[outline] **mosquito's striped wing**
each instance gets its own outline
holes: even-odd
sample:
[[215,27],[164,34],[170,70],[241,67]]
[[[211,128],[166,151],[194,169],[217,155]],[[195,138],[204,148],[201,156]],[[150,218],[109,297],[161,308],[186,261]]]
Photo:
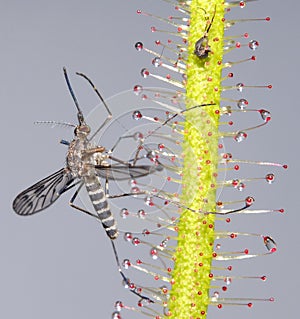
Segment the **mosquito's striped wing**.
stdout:
[[152,174],[163,169],[162,166],[148,165],[135,165],[131,166],[121,165],[107,165],[109,166],[96,165],[95,167],[97,171],[97,175],[100,177],[107,179],[114,180],[127,180],[134,179],[146,176],[150,174]]
[[55,202],[64,191],[72,182],[74,180],[71,174],[64,168],[38,182],[32,186],[25,190],[16,197],[13,203],[13,208],[15,212],[19,215],[25,216],[34,214],[39,212],[50,206],[51,204]]

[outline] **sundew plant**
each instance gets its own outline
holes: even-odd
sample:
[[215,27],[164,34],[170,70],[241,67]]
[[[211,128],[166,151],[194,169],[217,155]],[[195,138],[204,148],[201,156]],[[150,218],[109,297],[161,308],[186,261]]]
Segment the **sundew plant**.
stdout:
[[[273,184],[276,170],[288,168],[285,164],[271,162],[268,158],[256,158],[257,152],[245,159],[242,153],[235,153],[230,149],[233,143],[239,146],[254,141],[248,138],[253,132],[268,130],[272,111],[260,105],[252,105],[251,95],[258,91],[268,95],[273,86],[268,83],[259,83],[259,70],[255,71],[257,83],[241,83],[243,75],[237,75],[242,64],[251,64],[255,68],[256,53],[260,45],[259,40],[239,31],[236,25],[259,23],[262,30],[270,17],[238,18],[239,12],[246,10],[255,0],[243,1],[163,0],[170,9],[169,16],[161,16],[160,12],[149,12],[137,7],[137,14],[142,23],[151,23],[150,29],[155,38],[154,43],[144,43],[142,39],[135,43],[136,55],[149,55],[151,65],[141,67],[142,82],[133,86],[130,105],[127,105],[123,95],[119,95],[118,108],[123,113],[117,117],[110,100],[106,103],[88,75],[77,73],[94,92],[101,105],[88,118],[78,101],[65,68],[64,75],[68,90],[73,100],[78,122],[77,126],[66,122],[44,121],[38,123],[71,128],[75,132],[72,141],[60,140],[61,144],[68,147],[65,167],[18,194],[13,203],[13,209],[18,215],[29,216],[50,207],[65,191],[77,186],[69,202],[72,207],[96,218],[106,230],[106,239],[112,243],[113,266],[118,269],[123,285],[130,293],[131,301],[117,300],[111,314],[112,319],[141,318],[206,319],[219,310],[220,318],[225,307],[252,308],[257,302],[273,303],[274,296],[264,296],[258,287],[266,281],[268,274],[261,274],[252,261],[277,252],[276,239],[272,237],[270,225],[259,223],[263,215],[278,215],[284,212],[283,208],[262,206],[257,195],[260,186],[248,191],[252,185]],[[255,221],[258,231],[245,222],[243,230],[236,229],[232,222],[236,218]],[[101,289],[107,290],[106,272],[100,269]],[[251,262],[251,273],[239,271],[240,264]],[[243,294],[234,295],[234,283],[242,287]],[[148,78],[156,80],[156,87],[146,87]],[[257,294],[247,288],[252,281],[256,284]],[[82,206],[74,204],[77,194],[81,197]],[[230,56],[237,51],[243,56],[240,60]],[[128,244],[131,252],[126,256],[124,248]],[[97,295],[97,307],[101,303],[102,297]],[[87,296],[81,287],[76,286],[76,292],[81,290]],[[120,298],[118,289],[116,298]]]
[[[125,207],[121,208],[121,217],[125,219],[131,217],[138,218],[141,226],[139,231],[125,232],[124,239],[139,250],[123,260],[124,271],[130,279],[123,285],[141,295],[136,305],[128,305],[120,300],[116,302],[113,318],[129,318],[134,311],[140,317],[186,319],[206,318],[210,307],[241,306],[251,308],[256,301],[274,302],[274,297],[234,296],[230,295],[230,284],[237,280],[247,293],[247,279],[264,282],[267,275],[235,275],[236,261],[276,253],[276,241],[268,234],[258,234],[252,229],[246,233],[230,229],[230,222],[235,215],[250,215],[259,220],[261,214],[284,213],[283,209],[261,207],[255,200],[255,194],[247,194],[246,183],[253,182],[272,184],[276,175],[269,168],[280,169],[288,166],[256,158],[244,159],[231,153],[226,147],[226,141],[231,140],[237,143],[247,143],[247,137],[255,129],[265,129],[271,119],[270,111],[261,107],[250,106],[248,99],[255,90],[263,90],[267,93],[272,88],[272,84],[250,83],[234,83],[234,72],[239,72],[239,63],[255,63],[255,54],[260,42],[249,37],[248,33],[234,35],[229,28],[244,22],[253,22],[262,24],[269,22],[270,17],[228,20],[226,15],[230,12],[238,16],[238,12],[253,1],[206,1],[200,0],[184,1],[166,0],[170,6],[170,15],[162,18],[158,12],[146,12],[141,9],[136,10],[143,20],[151,19],[151,30],[157,37],[153,46],[138,41],[134,47],[141,53],[150,55],[153,65],[140,71],[143,78],[157,78],[159,88],[148,88],[140,83],[134,86],[133,91],[143,102],[145,106],[130,112],[131,130],[124,138],[128,143],[128,137],[132,137],[137,146],[133,158],[134,162],[145,159],[160,167],[157,171],[159,182],[154,179],[146,184],[132,179],[131,191],[137,195],[146,194],[138,213],[134,213]],[[246,56],[243,60],[229,61],[225,55],[233,50],[241,50]],[[254,167],[262,166],[265,172],[262,176],[247,176],[247,169],[250,165]],[[144,282],[135,282],[136,270],[145,276]],[[142,258],[142,251],[140,247],[144,247],[150,256]],[[230,97],[232,91],[240,92],[240,98]],[[241,117],[248,120],[241,121],[243,128],[238,122]]]

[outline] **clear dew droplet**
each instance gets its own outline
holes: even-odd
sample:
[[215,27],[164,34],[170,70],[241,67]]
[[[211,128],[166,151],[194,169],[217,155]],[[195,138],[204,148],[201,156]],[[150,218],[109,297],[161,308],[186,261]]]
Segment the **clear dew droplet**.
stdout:
[[271,119],[271,113],[269,111],[265,110],[261,110],[258,112],[260,112],[262,119],[266,122],[270,121]]
[[155,57],[152,61],[152,65],[155,67],[159,67],[162,63],[160,58],[159,57]]
[[232,281],[232,278],[230,277],[226,277],[225,276],[224,281],[226,284],[226,285],[230,285]]
[[155,260],[158,258],[158,252],[156,248],[151,248],[150,253],[150,255],[154,261]]
[[162,294],[166,294],[168,291],[168,287],[165,285],[161,286],[159,288]]
[[143,209],[139,209],[141,210],[138,210],[137,215],[140,219],[145,219],[146,217],[146,213]]
[[140,85],[135,85],[133,89],[133,92],[137,95],[141,94],[142,90],[143,92],[143,87]]
[[158,150],[161,151],[165,148],[165,145],[161,143],[159,143],[158,146]]
[[123,304],[121,301],[116,301],[114,307],[116,310],[116,311],[120,312],[124,305]]
[[131,187],[131,193],[139,193],[140,191],[139,187],[135,186],[133,187]]
[[248,105],[248,101],[245,99],[240,99],[237,103],[238,108],[242,110],[246,109],[246,108]]
[[272,253],[276,252],[277,248],[277,246],[274,240],[269,236],[264,236],[263,238],[265,246],[266,246],[267,250],[271,253]]
[[154,205],[153,200],[154,199],[150,196],[147,196],[144,201],[146,202],[144,203],[148,206],[153,206]]
[[160,247],[165,248],[167,247],[168,239],[167,238],[165,239],[160,243]]
[[141,242],[139,238],[137,237],[135,237],[132,239],[132,243],[134,246],[138,246]]
[[248,45],[251,50],[256,50],[258,47],[259,46],[259,42],[256,40],[250,40]]
[[130,242],[132,240],[133,236],[131,232],[126,232],[124,235],[124,240]]
[[232,182],[231,181],[233,187],[235,188],[239,185],[240,181],[237,179],[233,179]]
[[247,134],[244,132],[241,131],[239,132],[234,136],[234,140],[239,143],[243,141],[247,138]]
[[145,236],[149,235],[152,233],[147,229],[143,229],[142,234]]
[[236,87],[239,92],[242,92],[244,87],[244,84],[242,83],[238,83],[237,82]]
[[241,182],[242,183],[238,183],[240,184],[236,187],[238,191],[243,191],[245,188],[246,187],[245,184]]
[[139,111],[137,110],[133,112],[132,117],[134,120],[138,120],[142,118],[142,113]]
[[141,70],[141,75],[145,78],[147,78],[149,75],[150,74],[148,69],[144,68]]
[[137,42],[135,45],[136,50],[139,51],[143,50],[143,43],[141,42]]
[[129,212],[128,209],[124,208],[122,208],[120,212],[120,216],[124,219],[125,219],[129,216]]
[[122,319],[121,314],[120,316],[120,312],[116,311],[112,313],[112,317],[110,318],[115,319]]
[[214,298],[218,299],[219,297],[219,292],[217,291],[215,291],[213,295],[214,297]]
[[122,263],[122,264],[124,268],[124,269],[128,269],[131,265],[130,260],[128,259],[124,259]]
[[272,173],[270,173],[266,175],[265,178],[268,183],[271,184],[273,183],[275,179],[275,175]]
[[250,208],[251,204],[252,206],[255,201],[254,197],[250,196],[248,196],[247,198],[246,196],[245,203],[248,208],[249,206]]

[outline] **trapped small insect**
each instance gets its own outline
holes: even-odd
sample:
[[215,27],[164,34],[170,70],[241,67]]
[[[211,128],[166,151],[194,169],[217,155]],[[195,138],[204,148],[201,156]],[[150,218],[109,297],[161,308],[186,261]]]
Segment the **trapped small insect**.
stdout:
[[211,51],[210,44],[209,46],[208,34],[213,23],[215,17],[216,11],[216,5],[215,8],[213,16],[206,30],[205,31],[203,36],[195,43],[195,47],[194,54],[201,59],[206,59]]

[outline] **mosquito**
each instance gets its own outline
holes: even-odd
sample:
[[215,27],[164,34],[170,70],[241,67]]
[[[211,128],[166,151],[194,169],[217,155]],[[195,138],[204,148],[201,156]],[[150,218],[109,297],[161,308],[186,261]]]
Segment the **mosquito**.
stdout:
[[[139,178],[156,172],[162,168],[152,165],[139,165],[118,159],[111,155],[111,151],[105,149],[105,147],[94,145],[91,141],[95,136],[112,118],[112,113],[99,92],[93,83],[87,76],[82,73],[75,73],[88,81],[103,104],[108,114],[104,121],[92,136],[89,136],[91,132],[90,127],[86,124],[85,119],[70,83],[66,69],[64,67],[63,71],[67,86],[76,107],[78,123],[74,130],[74,139],[70,142],[62,140],[61,143],[67,145],[68,149],[66,157],[66,166],[49,176],[41,180],[25,190],[18,195],[13,202],[12,208],[18,215],[27,216],[35,214],[44,210],[54,203],[61,195],[75,186],[79,185],[68,203],[71,207],[96,218],[101,222],[107,235],[111,241],[116,261],[121,275],[125,283],[130,287],[129,281],[122,272],[114,240],[118,237],[119,233],[115,219],[109,207],[108,198],[115,198],[132,195],[131,193],[115,195],[108,195],[109,180],[127,180]],[[91,212],[74,204],[74,202],[83,186],[85,187],[96,213]],[[129,290],[141,298],[153,302],[149,298],[138,293],[135,289]],[[103,188],[100,182],[99,177],[105,178],[105,184]]]
[[203,36],[195,43],[195,47],[194,54],[201,59],[206,59],[211,51],[211,47],[210,49],[208,38],[208,34],[213,23],[215,17],[216,11],[216,5],[215,8],[213,16],[206,30],[205,31]]

